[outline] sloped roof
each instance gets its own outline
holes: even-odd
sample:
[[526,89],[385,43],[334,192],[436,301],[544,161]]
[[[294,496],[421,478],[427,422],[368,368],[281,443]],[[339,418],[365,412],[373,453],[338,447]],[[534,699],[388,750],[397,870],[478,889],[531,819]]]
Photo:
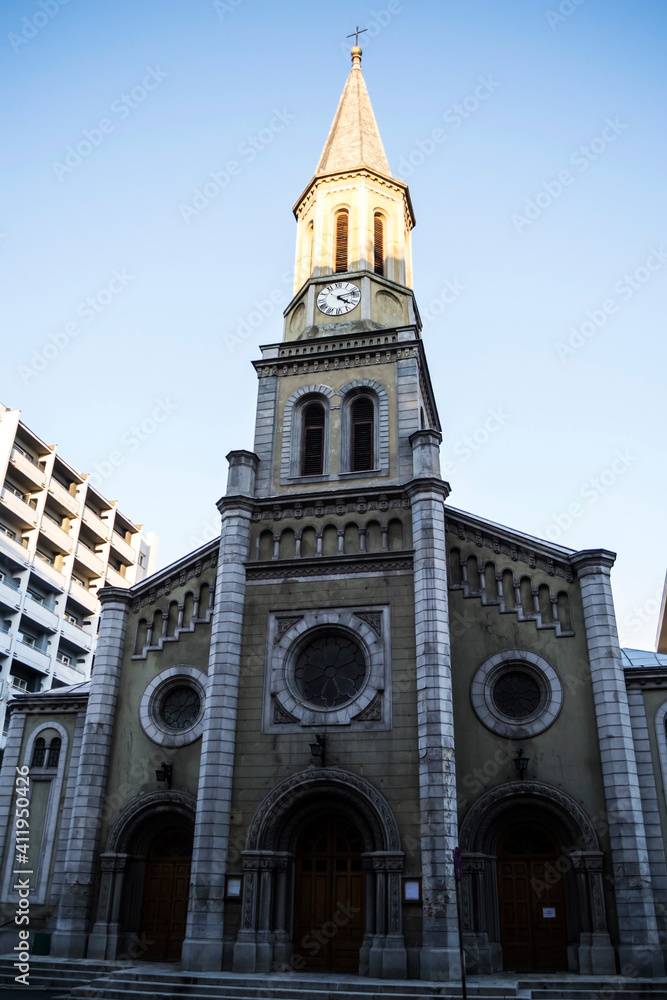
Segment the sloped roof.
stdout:
[[361,70],[361,58],[353,52],[353,65],[341,97],[332,125],[316,170],[316,174],[324,174],[344,170],[351,170],[365,166],[387,176],[392,176],[380,135],[366,85]]

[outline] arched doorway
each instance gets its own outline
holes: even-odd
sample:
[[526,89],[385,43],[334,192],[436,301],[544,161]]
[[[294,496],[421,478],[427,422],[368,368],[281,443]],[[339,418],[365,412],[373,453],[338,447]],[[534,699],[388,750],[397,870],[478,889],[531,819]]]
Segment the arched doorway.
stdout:
[[359,970],[359,957],[364,935],[364,876],[362,855],[365,846],[358,828],[345,817],[329,815],[310,822],[302,832],[296,847],[294,906],[294,947],[303,956],[306,968],[355,972]]
[[[177,960],[185,927],[180,931],[181,909],[180,899],[184,896],[187,904],[196,801],[186,793],[173,790],[149,793],[127,807],[117,820],[109,836],[106,850],[101,856],[101,878],[96,922],[89,939],[88,957],[112,960],[121,955],[134,959]],[[170,899],[169,931],[161,926],[157,917],[161,915],[164,899]],[[158,875],[162,864],[162,883]]]
[[[463,927],[467,967],[474,973],[483,974],[506,970],[526,971],[567,970],[584,974],[608,974],[615,970],[615,957],[607,929],[604,890],[604,859],[593,824],[577,802],[560,789],[540,782],[527,780],[500,785],[481,796],[468,811],[460,827],[460,844],[463,855]],[[555,909],[555,917],[544,914]]]
[[180,959],[182,943],[185,936],[193,840],[192,831],[177,827],[165,830],[155,838],[148,849],[142,906],[141,929],[148,948],[143,957],[147,960],[174,962]]
[[401,884],[403,856],[397,822],[385,797],[365,779],[337,767],[313,768],[290,776],[269,792],[258,808],[248,830],[246,850],[242,851],[243,891],[240,927],[234,949],[233,969],[238,972],[298,971],[305,968],[345,968],[361,975],[390,978],[406,978],[407,958],[402,929]]
[[522,823],[511,827],[502,834],[497,847],[497,864],[500,934],[505,970],[519,972],[534,971],[547,972],[567,970],[567,926],[562,874],[558,867],[560,851],[556,842],[547,830],[536,824]]

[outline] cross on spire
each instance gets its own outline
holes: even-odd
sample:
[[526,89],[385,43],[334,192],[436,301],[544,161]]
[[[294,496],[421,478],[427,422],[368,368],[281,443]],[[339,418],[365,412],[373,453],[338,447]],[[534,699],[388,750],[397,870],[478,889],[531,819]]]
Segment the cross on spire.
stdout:
[[355,37],[355,46],[359,46],[359,35],[369,29],[361,29],[357,26],[354,32],[347,36],[348,38]]

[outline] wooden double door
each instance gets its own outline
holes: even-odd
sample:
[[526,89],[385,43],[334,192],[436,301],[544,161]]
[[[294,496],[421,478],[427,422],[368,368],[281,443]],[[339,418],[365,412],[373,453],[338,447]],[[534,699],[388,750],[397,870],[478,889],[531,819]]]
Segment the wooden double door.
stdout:
[[497,855],[501,942],[504,970],[522,972],[546,972],[567,970],[567,931],[562,872],[559,864],[560,850],[550,834],[539,826],[523,824],[506,832],[499,843]]
[[147,960],[160,961],[179,961],[186,928],[193,838],[191,831],[180,828],[172,828],[158,835],[151,845],[147,857],[142,912],[142,934],[148,948],[142,957]]
[[358,830],[352,823],[341,817],[327,815],[309,823],[300,836],[296,851],[294,939],[294,953],[303,957],[307,968],[323,971],[332,970],[358,973],[359,953],[364,933],[364,876],[362,860],[363,842]]

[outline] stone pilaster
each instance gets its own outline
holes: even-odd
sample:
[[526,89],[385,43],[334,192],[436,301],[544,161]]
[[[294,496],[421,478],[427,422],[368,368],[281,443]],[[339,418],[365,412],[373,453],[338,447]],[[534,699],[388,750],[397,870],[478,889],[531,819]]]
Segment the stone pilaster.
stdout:
[[[421,979],[449,980],[459,964],[457,911],[452,856],[458,837],[450,647],[449,634],[444,505],[449,486],[435,477],[414,480],[410,486],[413,532],[417,694],[423,906]],[[423,472],[424,461],[433,466],[433,449],[423,434],[413,435],[415,450],[415,473]]]
[[108,768],[112,745],[115,713],[131,597],[128,589],[107,587],[100,591],[99,597],[102,605],[99,634],[84,730],[64,868],[64,878],[54,934],[51,943],[51,954],[60,957],[80,958],[85,956],[91,905],[95,882],[102,815],[107,787]]
[[220,550],[217,574],[215,607],[213,616],[192,865],[188,920],[182,955],[183,968],[199,971],[218,971],[222,963],[225,873],[227,864],[237,712],[246,585],[245,563],[248,558],[254,479],[257,457],[248,452],[238,451],[227,456],[230,464],[228,494],[218,505],[222,516]]
[[578,574],[588,648],[613,865],[619,934],[619,953],[621,969],[628,968],[634,976],[664,976],[663,956],[659,943],[649,861],[632,729],[609,575],[616,556],[607,550],[584,550],[570,558]]

